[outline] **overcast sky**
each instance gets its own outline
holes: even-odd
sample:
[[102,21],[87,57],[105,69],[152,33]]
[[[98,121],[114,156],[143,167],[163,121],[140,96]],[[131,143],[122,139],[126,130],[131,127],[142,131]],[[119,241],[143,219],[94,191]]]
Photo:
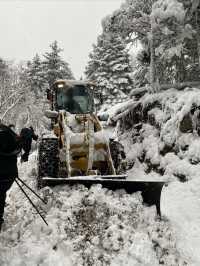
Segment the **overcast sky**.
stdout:
[[59,42],[60,47],[64,49],[63,56],[65,60],[69,63],[76,78],[80,78],[88,60],[88,55],[92,48],[92,43],[95,43],[98,35],[101,31],[101,19],[112,12],[116,9],[119,8],[123,0],[44,0],[28,0],[24,1],[10,0],[0,0],[0,8],[1,12],[0,21],[0,30],[1,34],[0,45],[0,57],[7,59],[13,59],[17,61],[32,59],[36,53],[43,54],[44,52],[49,50],[49,44],[56,40]]

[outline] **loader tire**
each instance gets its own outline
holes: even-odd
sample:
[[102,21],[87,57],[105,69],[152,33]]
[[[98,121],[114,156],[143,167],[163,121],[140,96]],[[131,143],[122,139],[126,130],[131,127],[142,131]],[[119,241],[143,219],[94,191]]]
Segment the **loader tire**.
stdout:
[[59,158],[58,139],[54,138],[46,138],[42,139],[39,145],[38,158],[38,168],[37,187],[41,188],[45,185],[43,181],[43,177],[51,177],[55,178],[58,177],[59,163]]
[[116,172],[116,174],[124,174],[126,171],[126,155],[124,150],[124,146],[119,142],[112,139],[111,138],[109,143],[111,155]]

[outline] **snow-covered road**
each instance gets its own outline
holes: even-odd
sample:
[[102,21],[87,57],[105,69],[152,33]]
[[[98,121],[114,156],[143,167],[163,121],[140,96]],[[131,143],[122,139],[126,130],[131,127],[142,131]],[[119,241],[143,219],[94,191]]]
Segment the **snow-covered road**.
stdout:
[[[150,208],[142,206],[140,193],[129,195],[122,191],[114,192],[104,189],[97,185],[88,190],[82,186],[71,188],[67,186],[57,187],[53,189],[47,188],[40,192],[42,196],[48,199],[48,204],[45,208],[47,213],[46,218],[49,223],[49,228],[44,224],[21,193],[17,186],[13,186],[8,199],[8,205],[6,209],[6,223],[0,237],[0,266],[7,266],[83,266],[102,266],[106,265],[119,266],[157,266],[161,264],[167,266],[191,266],[191,264],[186,262],[184,254],[180,254],[176,247],[176,238],[183,234],[180,226],[175,237],[173,229],[168,221],[160,221],[156,218],[154,206]],[[30,185],[34,187],[36,171],[35,170],[36,163],[34,153],[29,162],[20,166],[20,176]],[[36,204],[41,204],[35,200]]]
[[176,235],[177,241],[177,247],[187,258],[190,262],[190,266],[200,266],[200,179],[196,178],[186,183],[174,182],[170,183],[168,187],[164,189],[162,199],[162,206],[163,214],[168,218],[171,223]]

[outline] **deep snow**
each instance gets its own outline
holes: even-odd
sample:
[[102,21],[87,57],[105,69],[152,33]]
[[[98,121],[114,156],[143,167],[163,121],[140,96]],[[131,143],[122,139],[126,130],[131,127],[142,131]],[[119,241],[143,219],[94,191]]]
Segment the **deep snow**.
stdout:
[[[189,265],[194,266],[200,265],[200,236],[199,232],[200,216],[200,198],[199,194],[200,186],[200,180],[199,176],[200,170],[200,158],[199,121],[200,94],[199,89],[193,88],[186,88],[180,92],[173,89],[152,94],[146,94],[132,105],[132,113],[128,114],[127,118],[132,122],[132,128],[124,130],[119,139],[124,144],[127,154],[127,158],[131,165],[131,167],[128,173],[130,179],[148,179],[159,180],[163,179],[170,183],[168,187],[164,188],[162,195],[161,208],[163,215],[166,216],[175,232],[175,236],[177,240],[177,247],[183,256],[186,256]],[[135,119],[134,107],[139,103],[142,107],[139,119],[140,129],[136,129],[138,124],[134,125]],[[122,105],[122,113],[127,110]],[[115,113],[120,113],[120,108],[115,110]],[[122,121],[123,126],[126,126],[126,122]],[[110,118],[112,121],[112,113]]]
[[175,182],[170,183],[166,189],[162,198],[162,206],[163,214],[167,216],[171,223],[177,238],[177,246],[181,253],[186,256],[190,266],[196,266],[200,265],[200,226],[200,193],[199,195],[200,187],[200,179],[198,178],[188,181],[186,186],[185,183]]
[[[119,122],[112,128],[106,128],[106,135],[117,137],[124,144],[129,165],[128,178],[133,179],[158,180],[165,179],[169,185],[163,189],[161,201],[161,210],[163,214],[162,222],[156,216],[155,207],[148,208],[143,205],[140,193],[129,195],[123,191],[113,192],[103,188],[99,185],[93,187],[89,190],[82,186],[78,186],[71,188],[67,186],[58,186],[54,188],[45,188],[38,193],[49,201],[47,206],[42,206],[40,202],[35,200],[38,206],[43,208],[49,227],[44,224],[15,185],[10,192],[6,209],[6,222],[0,236],[0,266],[30,266],[39,265],[43,266],[104,265],[122,266],[129,265],[152,266],[161,265],[180,266],[184,265],[195,266],[200,266],[200,255],[199,251],[200,243],[200,198],[199,194],[200,184],[199,174],[200,170],[200,154],[199,150],[200,144],[199,137],[194,128],[199,119],[192,119],[192,131],[183,133],[180,129],[181,122],[192,108],[200,106],[200,94],[198,89],[187,89],[178,92],[173,89],[163,92],[143,96],[141,100],[144,110],[147,106],[147,119],[142,117],[139,131],[132,121],[133,117],[129,118],[133,127],[125,130],[121,135]],[[30,186],[35,187],[36,171],[36,154],[33,153],[29,162],[19,166],[21,178],[25,180]],[[122,112],[126,112],[126,105],[129,109],[137,102],[133,101],[113,107],[110,113],[110,121]],[[169,151],[161,153],[167,144],[171,148]],[[153,116],[154,120],[148,118]]]
[[[15,185],[10,192],[8,200],[8,205],[6,209],[6,222],[0,237],[0,265],[5,266],[32,266],[36,265],[49,266],[60,265],[58,266],[73,265],[111,265],[116,266],[120,265],[155,266],[160,264],[165,265],[191,265],[184,262],[184,256],[180,254],[176,247],[176,238],[170,223],[166,220],[160,221],[156,216],[155,208],[143,207],[140,193],[129,195],[123,191],[113,192],[103,188],[100,185],[94,186],[89,190],[82,186],[78,186],[71,188],[67,186],[58,186],[52,189],[47,187],[43,189],[40,193],[49,202],[45,208],[46,214],[45,216],[49,224],[48,228],[34,211],[22,194],[18,187]],[[20,165],[20,175],[27,183],[33,187],[35,183],[36,154],[32,154],[30,162]],[[41,203],[32,197],[39,207]]]

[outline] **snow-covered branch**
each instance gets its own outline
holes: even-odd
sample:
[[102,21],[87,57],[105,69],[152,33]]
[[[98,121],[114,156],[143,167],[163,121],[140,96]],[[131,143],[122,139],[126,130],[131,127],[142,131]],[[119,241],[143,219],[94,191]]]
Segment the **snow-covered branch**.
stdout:
[[[196,81],[192,82],[186,82],[170,84],[161,84],[163,85],[156,84],[154,88],[156,92],[157,91],[168,90],[168,89],[173,88],[179,90],[181,90],[187,87],[195,87],[200,88],[200,81]],[[131,98],[133,96],[141,96],[148,92],[149,92],[149,87],[140,87],[142,88],[137,88],[133,90],[130,94]]]
[[116,122],[120,119],[127,115],[135,106],[135,101],[133,100],[131,100],[126,103],[121,104],[117,107],[115,108],[114,112],[111,113],[109,117],[109,121],[108,123]]

